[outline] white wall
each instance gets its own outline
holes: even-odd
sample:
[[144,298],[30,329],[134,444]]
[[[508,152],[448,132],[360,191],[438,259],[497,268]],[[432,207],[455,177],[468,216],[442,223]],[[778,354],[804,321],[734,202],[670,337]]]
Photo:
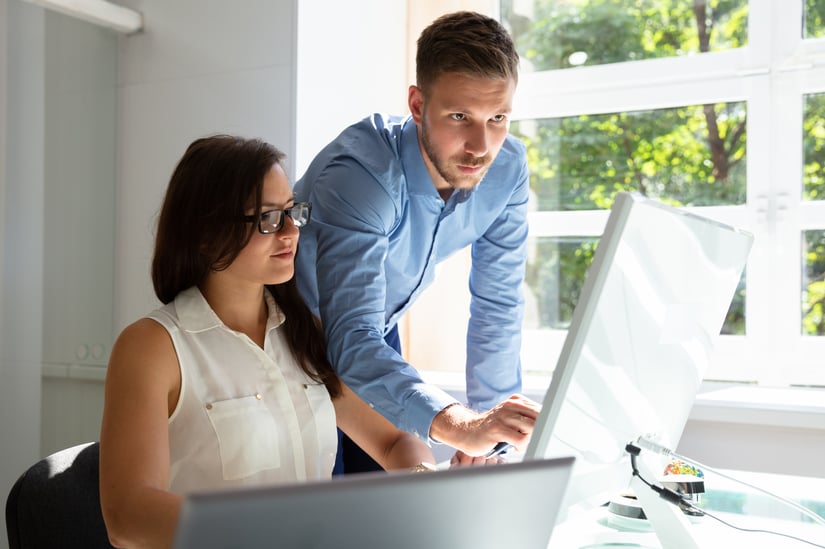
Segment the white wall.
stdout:
[[[1,96],[4,143],[0,195],[2,239],[0,265],[0,398],[0,494],[5,495],[22,470],[39,455],[41,341],[43,326],[42,300],[43,260],[44,125],[43,116],[44,81],[44,19],[42,11],[21,4],[16,0],[3,0],[0,4],[0,36],[0,66],[3,70]],[[4,535],[0,536],[0,548],[6,545],[4,515],[0,519]]]
[[296,177],[300,177],[316,153],[347,126],[374,112],[402,115],[407,114],[407,41],[407,1],[365,0],[361,2],[318,0],[301,0],[298,4],[298,29],[296,59],[296,153],[293,164]]
[[[113,32],[82,21],[51,12],[45,12],[46,47],[44,120],[45,126],[44,155],[44,195],[43,336],[42,340],[44,381],[42,387],[41,456],[62,448],[98,438],[101,398],[99,387],[113,337],[112,315],[113,283],[116,112],[117,36]],[[95,381],[92,398],[73,398],[77,379],[84,380],[90,373]],[[95,414],[88,416],[81,411],[94,403]],[[64,387],[62,399],[51,389]],[[69,428],[71,420],[78,424],[76,428]]]
[[[7,42],[8,0],[0,0],[0,232],[5,223],[5,201],[6,159],[7,93]],[[3,273],[0,268],[0,306],[2,303]],[[0,343],[2,343],[3,325],[2,315],[0,315]],[[0,257],[3,257],[4,243],[0,238]]]
[[263,138],[293,155],[293,64],[295,41],[295,0],[248,0],[244,2],[203,2],[199,0],[130,0],[122,3],[144,13],[145,31],[136,35],[121,38],[119,49],[119,107],[117,149],[118,160],[116,210],[115,296],[114,309],[115,325],[118,331],[157,305],[148,276],[155,219],[166,185],[176,163],[191,140],[211,133],[222,132]]

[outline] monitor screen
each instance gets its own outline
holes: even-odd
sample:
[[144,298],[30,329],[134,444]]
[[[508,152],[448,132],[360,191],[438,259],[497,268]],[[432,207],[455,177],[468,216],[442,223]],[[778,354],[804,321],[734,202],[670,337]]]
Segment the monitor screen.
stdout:
[[643,435],[674,450],[683,429],[750,252],[753,235],[631,193],[618,193],[591,265],[566,338],[524,459],[532,459],[572,454],[577,457],[564,508],[601,505],[628,486],[632,474],[625,445]]

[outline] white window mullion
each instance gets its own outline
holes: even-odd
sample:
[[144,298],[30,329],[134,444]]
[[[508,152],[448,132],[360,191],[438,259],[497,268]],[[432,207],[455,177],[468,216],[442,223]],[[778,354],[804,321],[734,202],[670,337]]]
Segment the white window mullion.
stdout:
[[749,0],[749,44],[756,51],[764,52],[765,56],[771,60],[771,64],[774,69],[778,67],[790,67],[792,59],[802,43],[803,0]]
[[768,295],[762,296],[765,306],[763,323],[767,325],[768,331],[760,344],[768,363],[763,366],[760,381],[770,385],[786,384],[788,372],[796,367],[795,347],[799,336],[800,316],[799,282],[800,278],[799,234],[797,216],[802,176],[802,100],[797,79],[799,69],[806,64],[799,57],[802,40],[802,1],[781,3],[772,2],[771,54],[772,58],[771,99],[771,123],[768,134],[772,161],[765,223],[770,240],[768,255],[770,263],[761,268],[770,284]]
[[777,359],[773,369],[765,379],[768,384],[825,385],[825,369],[822,358],[825,354],[825,338],[801,335],[801,302],[803,258],[801,253],[803,230],[825,229],[825,202],[806,202],[802,200],[802,183],[803,157],[802,150],[804,102],[806,94],[825,93],[825,40],[803,40],[799,28],[802,17],[802,2],[790,2],[790,13],[777,14],[777,33],[783,32],[785,37],[776,50],[774,82],[774,125],[772,134],[776,149],[773,153],[776,163],[772,172],[776,218],[776,241],[775,280],[776,334],[773,338]]
[[[697,213],[729,224],[751,232],[755,239],[746,270],[746,336],[723,336],[718,339],[710,367],[706,375],[708,379],[751,382],[758,380],[773,361],[764,353],[771,353],[770,346],[764,346],[764,342],[770,341],[771,326],[770,298],[774,283],[768,271],[772,263],[773,238],[772,231],[768,224],[770,188],[771,142],[770,136],[771,122],[770,74],[755,74],[740,78],[747,102],[747,189],[746,202],[743,206],[707,208],[698,209]],[[755,25],[751,22],[751,33]]]
[[815,202],[802,202],[799,207],[799,221],[801,230],[825,230],[825,201],[817,201]]
[[699,104],[742,100],[746,92],[743,77],[765,75],[769,70],[766,58],[760,65],[754,65],[756,56],[744,49],[682,57],[657,59],[533,73],[521,75],[514,103],[513,119],[535,119],[667,108]]

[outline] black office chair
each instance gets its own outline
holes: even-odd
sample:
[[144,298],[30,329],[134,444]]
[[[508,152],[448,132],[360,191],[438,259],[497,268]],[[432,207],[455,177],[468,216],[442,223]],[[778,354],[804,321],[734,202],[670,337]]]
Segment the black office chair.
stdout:
[[16,481],[9,494],[6,504],[6,525],[10,549],[111,548],[102,515],[99,497],[99,442],[83,444],[54,453],[33,465]]

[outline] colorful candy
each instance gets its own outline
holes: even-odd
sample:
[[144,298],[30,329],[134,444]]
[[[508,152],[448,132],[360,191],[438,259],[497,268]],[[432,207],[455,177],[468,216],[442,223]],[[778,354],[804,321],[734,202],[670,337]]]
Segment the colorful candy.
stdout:
[[704,476],[703,472],[699,469],[680,460],[674,460],[666,466],[664,474],[667,475],[691,475],[702,479]]

